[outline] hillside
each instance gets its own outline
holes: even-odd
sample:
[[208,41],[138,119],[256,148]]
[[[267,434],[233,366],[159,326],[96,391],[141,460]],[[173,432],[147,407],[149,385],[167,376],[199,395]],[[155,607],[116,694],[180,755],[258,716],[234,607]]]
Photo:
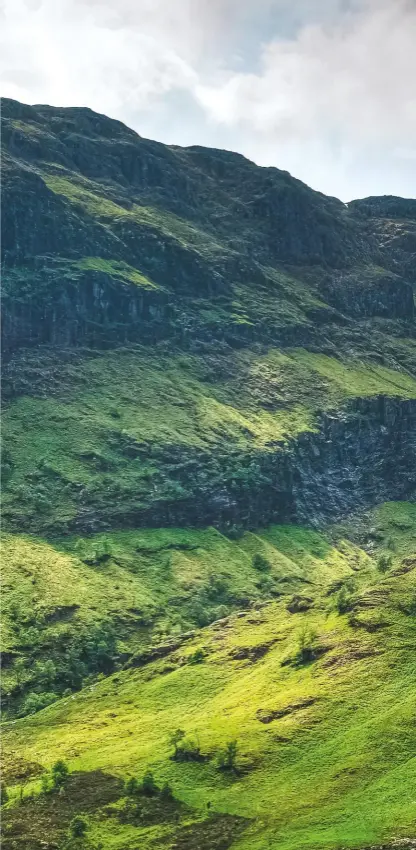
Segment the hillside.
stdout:
[[[10,797],[4,808],[4,850],[73,848],[243,850],[364,847],[416,839],[414,801],[414,673],[416,529],[416,355],[414,295],[416,280],[416,201],[381,196],[344,204],[312,190],[286,172],[260,167],[231,152],[193,147],[184,149],[145,140],[120,123],[85,109],[33,107],[2,99],[2,208],[3,390],[2,431],[4,780]],[[168,781],[173,792],[126,792],[125,781],[151,769],[160,789]],[[89,818],[86,838],[66,837],[72,816],[86,813]],[[53,791],[48,772],[59,758],[69,765],[70,775]],[[170,738],[179,727],[184,732],[178,758]],[[236,759],[228,765],[225,748],[236,740]]]

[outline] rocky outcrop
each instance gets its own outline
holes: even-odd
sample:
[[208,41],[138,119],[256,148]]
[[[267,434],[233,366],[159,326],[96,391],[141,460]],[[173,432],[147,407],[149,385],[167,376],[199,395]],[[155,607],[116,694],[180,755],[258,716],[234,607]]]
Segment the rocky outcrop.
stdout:
[[[153,479],[152,504],[131,513],[108,492],[105,516],[90,500],[85,504],[81,493],[78,500],[78,515],[69,528],[81,532],[90,532],[113,526],[215,526],[226,532],[240,528],[254,528],[274,522],[282,523],[297,522],[318,527],[330,521],[335,521],[355,511],[389,500],[411,499],[416,493],[416,401],[381,397],[371,400],[356,401],[350,410],[342,414],[326,415],[321,418],[318,432],[305,432],[287,446],[278,443],[268,450],[247,455],[192,452],[181,447],[152,448],[152,458],[163,472]],[[164,496],[167,478],[175,499]]]

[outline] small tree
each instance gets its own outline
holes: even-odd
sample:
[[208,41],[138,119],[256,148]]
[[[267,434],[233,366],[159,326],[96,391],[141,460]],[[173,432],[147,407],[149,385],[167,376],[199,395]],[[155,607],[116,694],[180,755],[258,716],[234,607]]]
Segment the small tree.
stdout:
[[185,732],[181,729],[176,729],[170,736],[170,742],[174,749],[174,758],[176,758],[178,754],[178,747],[185,737]]
[[86,833],[88,829],[88,824],[86,820],[80,816],[75,816],[70,823],[69,828],[69,836],[72,838],[76,838],[83,837]]
[[339,592],[336,598],[335,603],[336,608],[339,614],[343,614],[351,610],[353,603],[353,594],[344,585]]
[[58,760],[53,766],[51,771],[53,788],[56,789],[60,789],[65,783],[69,773],[69,769],[66,763],[62,760]]
[[223,752],[220,753],[218,760],[218,765],[220,769],[225,770],[236,770],[236,762],[238,747],[237,741],[235,739],[228,742]]
[[154,796],[157,792],[158,788],[155,782],[153,774],[151,770],[147,770],[142,779],[141,789],[143,793],[147,796]]
[[41,778],[41,794],[48,794],[51,790],[50,777],[48,774],[44,773]]
[[169,800],[173,798],[173,794],[172,789],[169,783],[167,782],[166,781],[162,787],[160,794],[161,798],[165,800]]
[[259,553],[257,553],[253,558],[252,562],[253,568],[260,572],[269,572],[271,568],[271,565],[267,558]]
[[136,796],[140,791],[140,785],[138,781],[135,777],[130,777],[125,784],[125,791],[128,796]]
[[1,784],[0,787],[0,804],[1,806],[7,803],[9,799],[9,795],[5,784]]
[[189,663],[192,664],[197,664],[203,662],[206,656],[206,654],[204,650],[200,647],[199,648],[195,650],[195,652],[190,655],[188,659]]
[[314,630],[303,628],[298,635],[298,652],[297,656],[299,663],[306,664],[312,661],[316,657],[317,641],[317,635]]
[[378,557],[377,566],[380,572],[385,573],[392,567],[393,559],[391,555],[383,554]]

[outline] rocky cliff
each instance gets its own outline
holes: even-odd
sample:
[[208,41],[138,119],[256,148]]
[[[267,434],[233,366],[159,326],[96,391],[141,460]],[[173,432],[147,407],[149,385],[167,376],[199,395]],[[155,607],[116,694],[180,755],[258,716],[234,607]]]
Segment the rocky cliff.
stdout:
[[6,526],[50,533],[147,524],[213,524],[222,527],[252,527],[272,520],[320,523],[386,498],[409,498],[416,487],[414,297],[416,242],[416,201],[394,198],[370,198],[345,204],[314,191],[279,169],[258,167],[238,154],[195,147],[183,149],[145,140],[121,124],[85,109],[30,107],[4,99],[2,111],[3,217],[2,221],[4,386],[6,399],[4,469]]

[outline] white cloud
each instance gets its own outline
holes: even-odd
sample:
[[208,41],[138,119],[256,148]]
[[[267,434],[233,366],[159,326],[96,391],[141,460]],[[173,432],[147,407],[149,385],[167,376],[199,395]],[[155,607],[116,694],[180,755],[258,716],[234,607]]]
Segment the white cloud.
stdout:
[[2,22],[0,79],[3,94],[31,103],[48,102],[57,105],[85,105],[126,121],[139,131],[171,142],[208,144],[236,149],[260,162],[288,169],[316,187],[344,198],[376,192],[416,193],[416,176],[412,167],[416,148],[416,0],[199,0],[0,0]]

